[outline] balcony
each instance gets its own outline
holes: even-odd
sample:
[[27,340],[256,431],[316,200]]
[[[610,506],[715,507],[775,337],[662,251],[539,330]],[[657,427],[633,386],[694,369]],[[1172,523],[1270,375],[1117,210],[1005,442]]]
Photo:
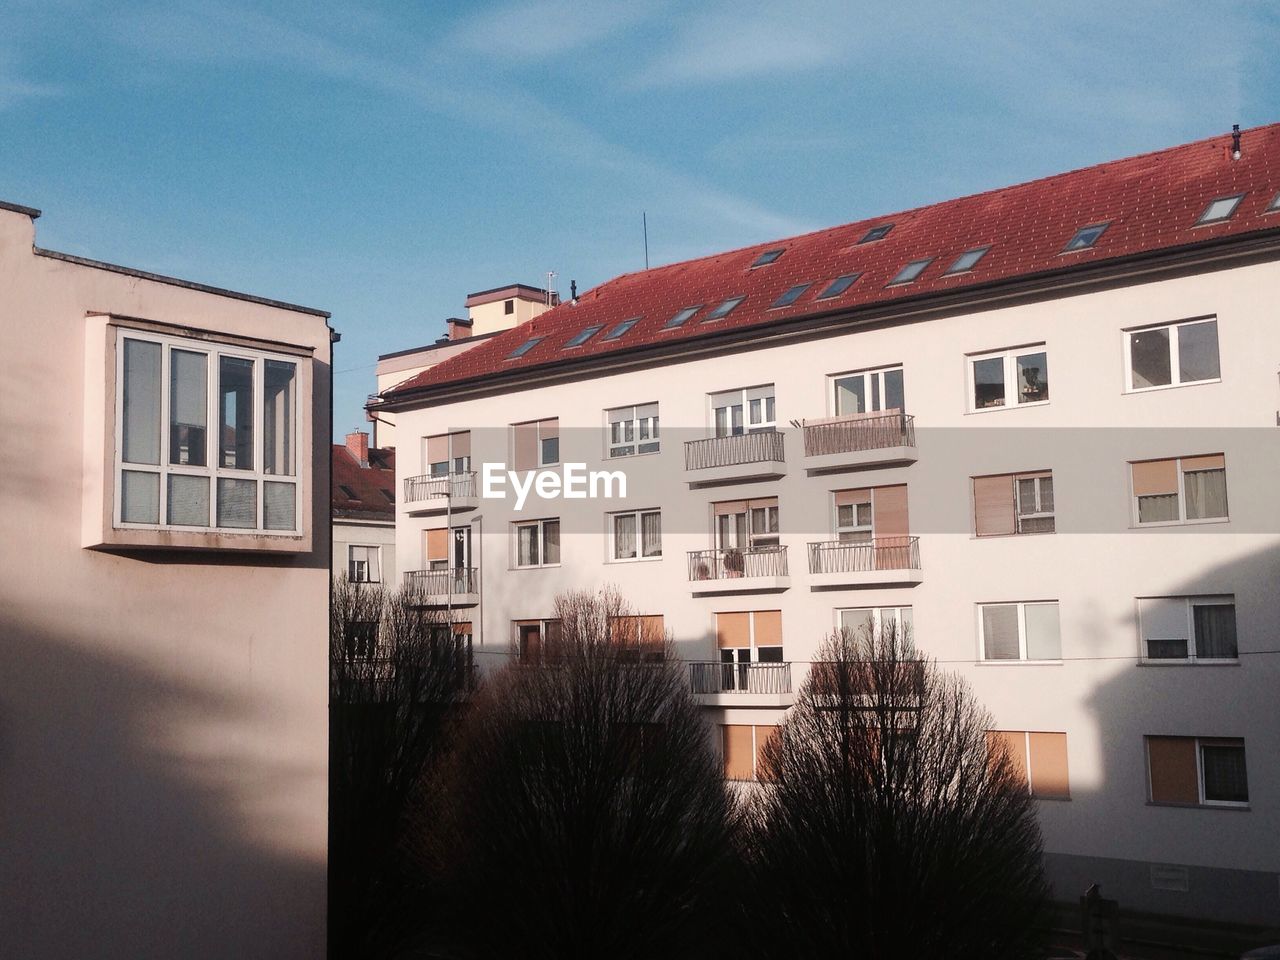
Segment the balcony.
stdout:
[[759,432],[709,438],[685,442],[685,466],[688,482],[691,487],[737,482],[777,479],[785,474],[784,434],[773,429]]
[[475,509],[477,505],[476,474],[473,470],[443,475],[425,475],[406,478],[404,482],[404,494],[403,501],[409,516],[425,516],[450,512],[457,513]]
[[731,663],[708,661],[689,662],[692,693],[706,706],[790,706],[794,700],[791,684],[791,664],[786,662]]
[[471,568],[408,571],[403,575],[406,588],[416,593],[422,606],[459,608],[476,606],[479,602],[477,569]]
[[922,582],[923,577],[921,567],[918,537],[883,537],[866,542],[827,541],[808,543],[810,581],[812,589],[850,587],[912,585]]
[[699,550],[688,552],[688,575],[693,596],[738,593],[779,592],[790,588],[786,546],[771,545],[766,547]]
[[804,467],[809,474],[911,464],[917,459],[913,416],[900,413],[851,414],[850,415],[802,422],[805,452]]

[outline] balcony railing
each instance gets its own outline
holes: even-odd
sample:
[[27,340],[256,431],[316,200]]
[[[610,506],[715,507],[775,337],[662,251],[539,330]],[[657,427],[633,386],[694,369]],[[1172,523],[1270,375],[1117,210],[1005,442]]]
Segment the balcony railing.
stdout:
[[869,416],[860,414],[803,423],[805,456],[810,457],[881,449],[904,446],[915,447],[914,416],[899,413]]
[[456,498],[474,498],[476,494],[476,473],[472,471],[439,475],[425,475],[406,478],[404,482],[404,503],[416,503],[449,496]]
[[920,570],[919,537],[885,537],[863,542],[829,541],[808,543],[809,569],[812,574],[872,572],[882,570]]
[[405,584],[409,588],[430,596],[452,594],[456,595],[477,593],[477,572],[475,567],[434,570],[414,570],[405,572]]
[[691,691],[696,694],[752,693],[767,694],[786,694],[791,692],[790,663],[784,662],[727,663],[723,662],[690,662]]
[[698,470],[737,465],[784,460],[784,434],[774,430],[686,441],[685,446],[686,470]]
[[716,549],[692,551],[688,552],[688,574],[691,581],[717,580],[760,577],[788,577],[787,547],[774,545],[765,547]]

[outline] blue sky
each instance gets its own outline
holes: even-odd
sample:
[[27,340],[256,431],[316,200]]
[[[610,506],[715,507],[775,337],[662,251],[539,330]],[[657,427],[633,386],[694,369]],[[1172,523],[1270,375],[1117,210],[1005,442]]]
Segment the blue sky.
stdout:
[[648,211],[651,262],[673,261],[993,187],[1280,118],[1280,7],[1271,2],[980,3],[674,3],[531,0],[492,4],[396,3],[356,4],[6,0],[0,7],[0,199],[41,207],[37,241],[43,246],[328,309],[343,337],[336,358],[336,435],[360,422],[377,355],[432,341],[469,292],[513,281],[540,284],[555,269],[563,293],[574,278],[582,290],[643,264],[641,211]]

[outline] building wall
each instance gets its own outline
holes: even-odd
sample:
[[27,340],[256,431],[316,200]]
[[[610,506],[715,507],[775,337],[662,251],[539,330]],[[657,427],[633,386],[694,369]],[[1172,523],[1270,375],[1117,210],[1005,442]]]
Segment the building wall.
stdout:
[[[0,419],[5,441],[0,447],[0,637],[0,890],[0,952],[16,957],[317,957],[325,948],[327,776],[327,628],[330,347],[323,318],[33,254],[34,225],[25,215],[0,211]],[[300,412],[300,479],[309,485],[302,519],[312,539],[309,551],[293,554],[163,549],[95,550],[82,547],[81,525],[85,486],[84,437],[104,415],[85,381],[104,372],[87,361],[86,313],[116,314],[310,347],[313,394]]]
[[[1067,733],[1071,800],[1039,800],[1040,817],[1060,899],[1074,900],[1086,875],[1129,907],[1274,925],[1280,917],[1280,729],[1273,710],[1280,677],[1280,610],[1274,586],[1280,567],[1280,512],[1275,509],[1280,332],[1268,291],[1280,288],[1280,266],[1269,263],[1117,286],[773,346],[400,412],[402,429],[416,438],[470,425],[474,465],[511,460],[510,423],[558,416],[561,460],[628,472],[628,499],[531,502],[517,515],[510,501],[482,500],[470,517],[481,580],[475,642],[482,664],[502,663],[510,653],[513,620],[552,616],[553,597],[561,589],[615,584],[643,614],[663,614],[683,658],[716,660],[715,612],[782,609],[785,660],[792,662],[793,689],[842,607],[912,605],[916,643],[966,678],[1000,729]],[[827,374],[903,363],[907,412],[915,416],[919,460],[910,465],[810,477],[802,466],[802,438],[787,421],[829,416]],[[912,533],[919,535],[924,581],[916,586],[812,590],[804,544],[832,537],[830,491],[906,482]],[[787,474],[774,481],[691,489],[684,470],[682,441],[708,435],[708,392],[775,383],[778,427],[786,430]],[[790,587],[777,593],[700,597],[690,593],[685,551],[711,547],[710,503],[753,496],[780,497],[782,542],[789,551]],[[1250,809],[1180,808],[1148,805],[1143,736],[1155,734],[1245,738]],[[1134,598],[1143,596],[1235,593],[1242,656],[1231,666],[1140,666]],[[1127,460],[1213,452],[1226,455],[1230,522],[1132,530]],[[1222,382],[1126,394],[1122,329],[1204,315],[1217,315]],[[1054,471],[1057,534],[979,540],[972,535],[971,476],[1045,468]],[[1063,659],[1060,663],[979,663],[977,603],[1058,599]],[[965,354],[1045,341],[1052,394],[1047,405],[968,413]],[[604,409],[659,401],[663,440],[660,454],[604,462]],[[655,507],[662,509],[663,557],[656,561],[607,563],[606,514],[613,509]],[[513,519],[562,518],[562,563],[547,569],[513,569]],[[444,524],[439,517],[411,516],[405,503],[397,505],[399,569],[423,568],[423,530]],[[1154,891],[1151,864],[1192,866],[1188,893]],[[783,716],[779,708],[716,707],[715,722],[769,724]],[[397,464],[401,477],[425,472],[420,453],[406,446]],[[1227,874],[1248,896],[1217,897]]]
[[349,547],[353,545],[376,546],[380,548],[381,583],[389,589],[394,589],[398,584],[395,542],[395,527],[393,523],[381,523],[350,521],[335,518],[333,525],[333,536],[331,569],[334,578],[340,578],[348,573]]
[[[544,299],[530,299],[528,293],[518,296],[513,295],[483,303],[479,303],[468,307],[468,317],[473,323],[473,335],[483,335],[504,330],[532,319],[550,308]],[[504,310],[506,301],[512,301],[513,312],[509,314]]]

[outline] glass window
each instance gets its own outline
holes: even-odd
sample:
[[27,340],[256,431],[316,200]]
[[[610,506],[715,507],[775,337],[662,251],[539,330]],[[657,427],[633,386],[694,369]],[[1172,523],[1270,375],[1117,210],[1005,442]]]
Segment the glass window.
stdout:
[[1197,225],[1201,225],[1226,221],[1233,215],[1244,194],[1239,194],[1217,199],[1210,202],[1197,221]]
[[831,281],[829,285],[817,295],[816,300],[822,300],[831,299],[840,296],[854,284],[861,274],[855,273],[837,277]]
[[610,330],[603,339],[605,341],[612,341],[620,338],[632,329],[638,322],[640,318],[634,318],[623,321]]
[[[206,466],[208,398],[208,356],[204,353],[175,349],[170,354],[170,446],[169,463],[196,466]],[[204,524],[208,522],[207,509]],[[205,496],[207,501],[207,481]]]
[[839,375],[832,378],[834,397],[834,413],[838,416],[864,413],[893,411],[901,412],[905,409],[902,367],[892,367]]
[[516,524],[516,567],[556,565],[560,562],[560,523],[557,518]]
[[971,271],[991,247],[986,246],[968,250],[961,254],[945,271],[944,275],[949,275]]
[[1225,476],[1225,457],[1220,454],[1130,463],[1136,520],[1139,524],[1181,522],[1228,518],[1227,488]]
[[569,340],[565,345],[565,349],[581,346],[602,329],[602,325],[596,325],[585,328]]
[[376,546],[362,545],[349,545],[349,565],[348,578],[353,582],[366,582],[373,583],[380,582],[380,548]]
[[1006,660],[1061,660],[1061,645],[1058,602],[1054,601],[993,604],[980,605],[980,620],[982,659],[991,661]]
[[774,248],[762,252],[752,264],[752,268],[774,263],[781,257],[784,252],[785,248]]
[[933,258],[928,258],[913,261],[904,266],[889,282],[889,286],[909,283],[916,280],[932,262]]
[[1129,389],[1135,391],[1158,387],[1216,380],[1220,378],[1219,354],[1216,319],[1195,320],[1126,332],[1128,344]]
[[740,296],[728,299],[719,304],[715,309],[704,318],[703,322],[708,322],[720,319],[727,315],[746,299],[744,296]]
[[1093,247],[1108,227],[1109,223],[1096,224],[1080,228],[1069,241],[1063,251],[1064,253],[1087,249]]
[[123,341],[123,459],[126,463],[159,465],[160,461],[160,429],[162,344],[129,338]]
[[659,510],[641,510],[612,514],[612,540],[610,556],[614,560],[630,560],[661,557],[661,520]]
[[1243,742],[1237,741],[1199,741],[1203,787],[1203,798],[1206,803],[1247,803],[1249,799]]
[[1012,349],[985,356],[971,357],[969,362],[972,410],[977,410],[1042,403],[1049,401],[1049,386],[1047,353],[1040,344],[1038,347]]
[[712,411],[712,423],[715,437],[739,435],[745,432],[762,432],[776,429],[776,411],[773,384],[763,386],[722,392],[710,396]]
[[1143,645],[1143,656],[1149,660],[1194,662],[1200,660],[1237,660],[1238,652],[1234,596],[1143,598],[1138,600],[1139,627]]
[[219,401],[220,419],[219,426],[220,466],[228,469],[253,470],[253,361],[237,357],[222,356],[219,368]]
[[812,285],[812,282],[794,285],[786,291],[772,303],[771,308],[779,308],[789,306],[795,303]]
[[893,228],[894,224],[888,223],[871,228],[858,242],[858,244],[864,244],[880,240],[887,236]]
[[660,448],[660,429],[657,403],[617,408],[606,411],[608,426],[608,456],[612,458],[657,452]]
[[521,357],[525,355],[544,339],[544,337],[535,337],[527,340],[511,352],[507,358],[512,359]]
[[267,359],[264,368],[264,469],[264,473],[272,475],[294,476],[296,472],[293,434],[295,418],[296,364]]
[[702,304],[688,307],[681,310],[676,314],[665,324],[664,329],[669,329],[681,327],[701,309]]

